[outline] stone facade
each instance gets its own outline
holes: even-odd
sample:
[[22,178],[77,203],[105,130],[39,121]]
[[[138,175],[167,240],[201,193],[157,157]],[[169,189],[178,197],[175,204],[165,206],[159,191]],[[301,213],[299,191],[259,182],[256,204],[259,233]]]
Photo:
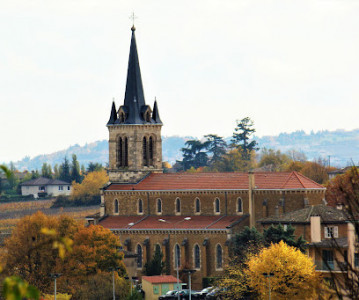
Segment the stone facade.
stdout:
[[[119,124],[117,125],[108,125],[109,133],[109,174],[111,182],[137,182],[150,172],[162,172],[162,150],[161,129],[162,125],[157,124],[135,125]],[[120,137],[128,139],[128,166],[124,167],[120,166],[118,157],[119,155],[119,139]],[[151,137],[154,145],[153,148],[153,159],[147,167],[144,162],[143,145],[143,139],[145,138],[149,139]]]

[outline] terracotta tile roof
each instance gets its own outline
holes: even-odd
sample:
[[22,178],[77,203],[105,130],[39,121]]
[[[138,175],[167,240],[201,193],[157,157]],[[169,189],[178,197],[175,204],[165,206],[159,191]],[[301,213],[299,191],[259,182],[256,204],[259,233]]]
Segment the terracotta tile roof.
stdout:
[[[177,283],[177,278],[171,275],[160,275],[156,276],[142,276],[142,280],[145,280],[149,282],[154,284],[165,283]],[[183,283],[181,282],[183,281],[179,280],[180,283]]]
[[[248,189],[249,184],[248,173],[229,173],[171,173],[173,174],[152,173],[141,181],[136,184],[120,184],[114,183],[107,187],[106,190],[193,190],[225,190]],[[255,185],[257,189],[324,189],[323,186],[296,172],[287,173],[281,172],[261,172],[254,174],[255,178]]]
[[339,210],[335,208],[329,206],[321,205],[316,206],[309,206],[305,208],[296,211],[290,212],[277,216],[273,216],[261,219],[262,220],[257,221],[263,224],[268,223],[310,223],[310,216],[320,216],[323,223],[347,223],[350,219],[344,210]]
[[[203,229],[225,229],[247,218],[247,214],[242,216],[191,216],[189,220],[184,220],[185,216],[139,216],[109,216],[103,219],[99,224],[106,228],[113,229]],[[134,222],[134,225],[127,225]]]

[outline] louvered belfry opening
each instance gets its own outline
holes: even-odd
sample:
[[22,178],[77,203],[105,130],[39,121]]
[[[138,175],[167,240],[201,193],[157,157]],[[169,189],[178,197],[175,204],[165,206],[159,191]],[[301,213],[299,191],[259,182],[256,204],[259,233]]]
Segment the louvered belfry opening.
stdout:
[[128,167],[128,138],[126,137],[120,137],[118,140],[117,162],[118,167]]

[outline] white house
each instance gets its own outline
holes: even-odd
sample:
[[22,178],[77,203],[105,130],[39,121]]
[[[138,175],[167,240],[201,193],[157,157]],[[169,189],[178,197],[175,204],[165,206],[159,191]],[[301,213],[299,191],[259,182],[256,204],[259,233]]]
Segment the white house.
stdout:
[[24,197],[31,194],[34,195],[34,198],[38,198],[39,194],[45,193],[48,195],[56,196],[61,195],[65,195],[67,196],[71,194],[71,183],[55,179],[51,179],[42,177],[38,177],[40,178],[33,179],[25,182],[21,184],[21,192]]

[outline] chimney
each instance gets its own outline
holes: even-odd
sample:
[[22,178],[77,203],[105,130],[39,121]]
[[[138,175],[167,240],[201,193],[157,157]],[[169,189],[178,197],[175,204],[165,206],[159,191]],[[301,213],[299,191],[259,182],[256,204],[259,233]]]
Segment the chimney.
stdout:
[[105,209],[104,198],[104,194],[103,190],[100,191],[101,197],[100,212],[100,217],[103,217],[105,214]]
[[249,204],[250,222],[250,227],[255,227],[255,209],[254,196],[255,180],[253,171],[249,171],[248,173],[249,185],[248,196],[249,200]]
[[311,242],[313,243],[322,241],[321,240],[321,220],[320,216],[311,216],[310,219],[311,238]]
[[347,233],[348,251],[348,263],[352,266],[354,266],[354,257],[355,249],[356,235],[355,228],[353,224],[354,223],[349,222],[348,224]]

